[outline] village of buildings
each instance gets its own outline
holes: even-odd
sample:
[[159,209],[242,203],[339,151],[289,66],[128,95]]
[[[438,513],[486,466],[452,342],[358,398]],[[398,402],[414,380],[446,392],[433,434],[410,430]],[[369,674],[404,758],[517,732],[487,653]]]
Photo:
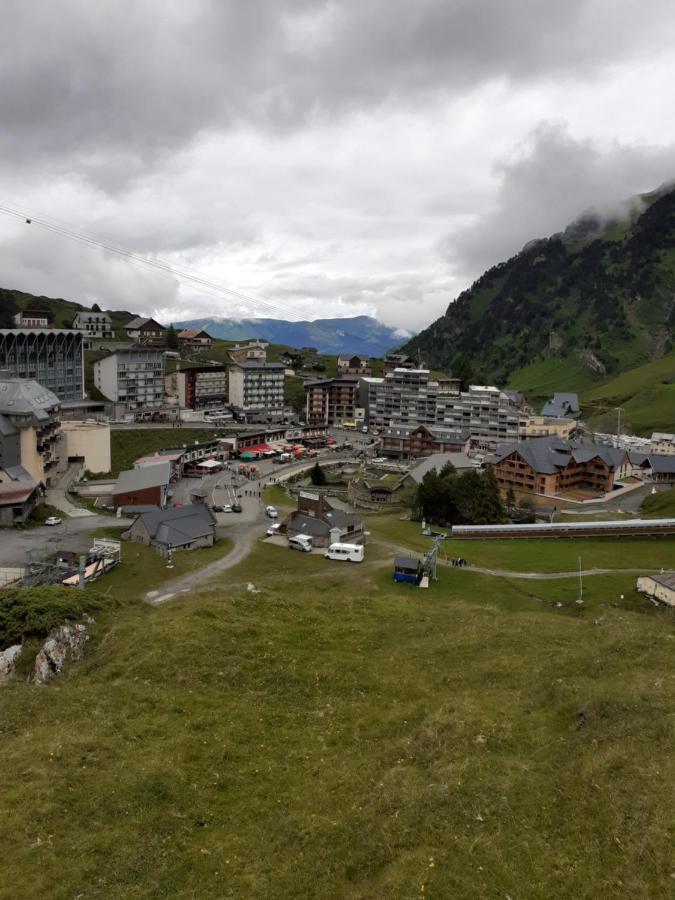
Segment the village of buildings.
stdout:
[[[584,424],[577,394],[558,391],[540,409],[531,409],[522,393],[492,385],[464,385],[455,377],[433,373],[422,361],[393,351],[377,364],[358,355],[337,357],[334,376],[324,377],[310,365],[319,358],[313,347],[271,355],[267,341],[255,339],[227,346],[227,360],[208,358],[216,342],[199,329],[178,331],[169,349],[169,329],[151,318],[133,317],[120,335],[107,312],[79,311],[68,328],[52,328],[47,313],[25,311],[16,315],[14,328],[0,330],[0,527],[25,527],[43,502],[61,512],[51,517],[58,525],[76,509],[77,499],[128,523],[122,538],[147,544],[163,555],[213,544],[221,527],[258,527],[270,540],[321,552],[334,545],[363,545],[366,534],[364,515],[398,505],[406,487],[414,488],[433,467],[439,472],[450,462],[456,471],[491,469],[502,492],[530,502],[537,516],[551,522],[559,504],[601,504],[627,495],[648,483],[654,491],[675,487],[675,434],[654,433],[650,439],[592,434]],[[175,429],[175,441],[135,460],[132,467],[111,476],[111,430],[162,426]],[[262,488],[273,481],[293,484],[294,510],[274,525],[262,501]],[[317,461],[340,474],[334,494],[308,484],[309,470]],[[290,408],[285,395],[286,378],[303,376],[304,408]],[[100,573],[97,560],[120,555],[108,545],[85,554],[84,572]],[[656,575],[645,591],[675,604],[675,591]],[[5,568],[28,578],[35,574],[29,560],[18,558]],[[204,427],[204,439],[184,445],[180,428]],[[71,569],[61,581],[81,584],[83,574]],[[92,351],[90,385],[85,382],[85,351]],[[238,517],[244,497],[249,517]]]

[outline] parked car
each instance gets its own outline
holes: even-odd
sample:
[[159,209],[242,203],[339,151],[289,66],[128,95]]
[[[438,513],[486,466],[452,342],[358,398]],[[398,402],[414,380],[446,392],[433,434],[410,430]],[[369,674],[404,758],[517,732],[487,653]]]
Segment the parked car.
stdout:
[[233,510],[232,505],[228,504],[226,504],[222,506],[221,511],[224,513],[231,513]]
[[278,517],[278,513],[275,507],[270,505],[266,507],[266,514],[268,517],[273,519]]
[[266,536],[274,536],[278,534],[281,527],[281,523],[275,523],[268,528],[266,532]]
[[231,511],[234,513],[240,513],[242,512],[242,508],[240,504],[238,503],[234,503],[233,505],[232,503]]
[[62,519],[56,516],[49,516],[45,521],[45,526],[56,526],[62,523]]
[[212,508],[213,512],[219,513],[223,512],[223,507],[220,505],[213,505]]

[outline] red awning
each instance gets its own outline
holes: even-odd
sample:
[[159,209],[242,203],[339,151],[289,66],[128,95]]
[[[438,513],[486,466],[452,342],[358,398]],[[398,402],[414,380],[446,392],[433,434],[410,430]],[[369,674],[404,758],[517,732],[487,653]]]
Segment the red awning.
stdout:
[[250,447],[243,448],[241,452],[263,452],[272,450],[268,445],[264,444],[257,445]]

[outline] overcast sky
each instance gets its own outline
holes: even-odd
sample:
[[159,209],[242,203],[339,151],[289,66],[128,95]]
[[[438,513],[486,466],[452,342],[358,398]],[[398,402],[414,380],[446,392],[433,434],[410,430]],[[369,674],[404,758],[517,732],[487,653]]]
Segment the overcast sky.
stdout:
[[666,0],[267,0],[4,0],[0,54],[0,203],[46,215],[267,302],[253,303],[220,294],[0,214],[0,285],[159,316],[166,321],[208,315],[295,318],[373,314],[387,324],[419,331],[488,266],[510,256],[531,238],[555,232],[589,206],[618,210],[623,199],[675,178],[675,5]]

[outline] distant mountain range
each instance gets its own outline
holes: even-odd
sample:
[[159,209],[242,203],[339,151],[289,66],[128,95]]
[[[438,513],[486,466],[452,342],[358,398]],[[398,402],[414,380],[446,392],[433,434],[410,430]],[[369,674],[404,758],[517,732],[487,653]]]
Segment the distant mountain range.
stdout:
[[277,319],[263,318],[237,320],[222,318],[204,318],[174,323],[176,328],[195,328],[204,329],[214,338],[239,341],[254,338],[264,339],[270,342],[296,348],[315,347],[320,353],[333,354],[358,354],[366,356],[380,357],[410,337],[410,333],[388,327],[368,315],[349,318],[336,318],[294,322]]

